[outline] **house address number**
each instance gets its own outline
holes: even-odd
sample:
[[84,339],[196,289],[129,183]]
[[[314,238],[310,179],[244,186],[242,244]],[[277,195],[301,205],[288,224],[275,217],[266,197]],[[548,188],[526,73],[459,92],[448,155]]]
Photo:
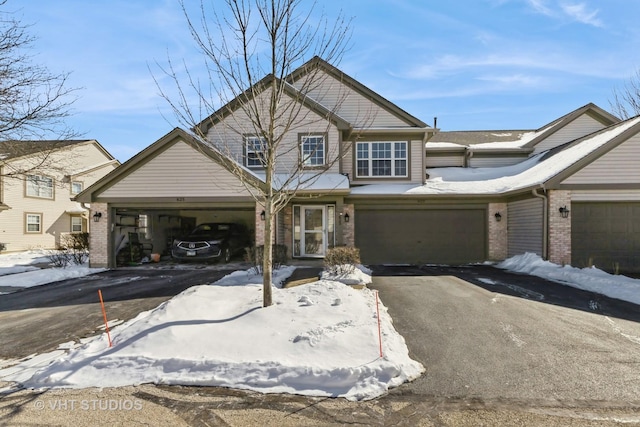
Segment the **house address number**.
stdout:
[[177,196],[176,201],[181,202],[185,201],[185,198],[183,197],[178,197]]

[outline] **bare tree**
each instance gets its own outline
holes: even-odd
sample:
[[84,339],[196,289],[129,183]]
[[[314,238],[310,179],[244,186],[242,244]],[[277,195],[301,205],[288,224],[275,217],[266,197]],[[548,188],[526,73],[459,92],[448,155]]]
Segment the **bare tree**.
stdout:
[[620,118],[627,119],[640,114],[640,69],[638,69],[624,84],[621,88],[614,88],[613,95],[613,99],[609,102],[613,113]]
[[[198,79],[198,68],[188,66],[186,60],[179,69],[169,58],[168,66],[161,68],[178,89],[176,98],[158,85],[162,96],[168,101],[180,123],[192,132],[197,141],[221,154],[222,164],[241,180],[259,205],[264,208],[263,306],[272,305],[272,244],[277,213],[302,190],[307,188],[343,156],[341,152],[324,153],[326,162],[321,169],[309,169],[307,160],[313,156],[316,149],[326,149],[310,145],[312,150],[301,154],[298,146],[289,142],[314,126],[330,126],[340,121],[335,112],[343,98],[335,95],[329,108],[316,102],[321,96],[326,75],[309,59],[317,57],[327,64],[339,62],[344,53],[350,37],[349,22],[342,15],[330,23],[323,14],[318,21],[314,14],[314,6],[302,11],[302,0],[224,0],[225,10],[212,10],[209,15],[201,1],[199,21],[194,21],[182,4],[189,29],[204,60],[205,77]],[[242,152],[247,135],[254,135],[253,160],[262,166],[260,173],[246,168],[242,158],[247,153]],[[305,70],[299,70],[302,64],[309,65]]]
[[[0,176],[10,176],[17,177],[32,171],[46,170],[57,167],[50,159],[50,153],[58,148],[54,142],[74,138],[79,136],[65,124],[65,120],[70,114],[70,108],[75,99],[74,93],[76,89],[67,87],[69,73],[53,74],[45,67],[34,62],[34,57],[30,53],[36,39],[28,33],[29,27],[18,20],[14,11],[0,10]],[[22,163],[17,169],[9,160],[28,155],[31,160]],[[34,145],[34,141],[39,141],[47,138],[48,144]],[[2,0],[0,6],[6,9],[7,0]]]

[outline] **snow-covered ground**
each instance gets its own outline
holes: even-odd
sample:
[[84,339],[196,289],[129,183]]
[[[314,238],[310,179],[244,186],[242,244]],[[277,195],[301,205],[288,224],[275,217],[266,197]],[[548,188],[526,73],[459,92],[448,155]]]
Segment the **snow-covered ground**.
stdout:
[[[369,272],[362,266],[352,274],[333,277],[325,273],[319,281],[287,289],[273,287],[273,306],[262,308],[262,279],[248,271],[238,271],[213,284],[192,287],[153,310],[142,313],[134,319],[115,326],[111,331],[113,346],[109,347],[106,333],[79,343],[63,343],[59,349],[49,354],[34,355],[22,361],[0,361],[0,380],[17,382],[32,388],[68,387],[73,388],[118,386],[145,383],[224,386],[267,392],[281,392],[319,396],[340,396],[354,400],[375,398],[389,389],[419,377],[425,369],[421,364],[410,359],[404,339],[395,330],[386,309],[375,292],[367,288],[358,290],[340,282],[370,282]],[[568,285],[640,304],[640,280],[611,275],[595,268],[580,269],[552,264],[533,254],[524,254],[501,262],[497,267],[547,278]],[[0,255],[0,279],[9,278],[1,273],[27,261],[16,262],[17,255]],[[296,267],[284,267],[276,272],[273,282],[282,283]],[[47,277],[54,277],[52,270],[75,277],[74,269],[47,269]],[[39,272],[35,270],[10,275],[15,278]],[[25,286],[30,286],[28,279],[21,279]]]
[[[385,393],[388,389],[419,377],[425,369],[421,364],[409,358],[405,340],[395,331],[390,317],[374,291],[354,288],[337,281],[370,282],[369,272],[362,268],[349,275],[338,277],[324,276],[322,280],[286,289],[273,287],[273,306],[262,308],[262,278],[247,271],[238,271],[213,284],[193,287],[157,307],[113,328],[110,335],[114,346],[109,347],[107,334],[103,334],[82,343],[64,343],[61,348],[47,355],[35,355],[20,362],[0,361],[0,380],[18,382],[29,388],[53,388],[113,387],[145,383],[221,386],[275,393],[281,392],[317,396],[340,396],[352,400],[370,399]],[[296,267],[286,267],[276,271],[274,282],[282,283]]]

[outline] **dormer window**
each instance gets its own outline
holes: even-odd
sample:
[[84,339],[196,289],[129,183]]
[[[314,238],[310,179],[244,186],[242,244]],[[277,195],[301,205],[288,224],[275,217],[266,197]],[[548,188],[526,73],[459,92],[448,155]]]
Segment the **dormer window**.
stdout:
[[406,140],[396,142],[358,142],[356,145],[356,176],[360,178],[365,177],[408,177],[408,153]]

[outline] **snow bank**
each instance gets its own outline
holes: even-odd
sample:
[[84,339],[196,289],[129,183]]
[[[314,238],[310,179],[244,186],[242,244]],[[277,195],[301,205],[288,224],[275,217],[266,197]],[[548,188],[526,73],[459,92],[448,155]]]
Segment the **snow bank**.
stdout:
[[532,275],[555,281],[562,284],[589,291],[602,294],[610,297],[631,302],[640,305],[640,280],[620,275],[612,275],[594,267],[580,269],[572,266],[560,266],[544,260],[536,254],[526,253],[508,259],[496,265],[499,268]]

